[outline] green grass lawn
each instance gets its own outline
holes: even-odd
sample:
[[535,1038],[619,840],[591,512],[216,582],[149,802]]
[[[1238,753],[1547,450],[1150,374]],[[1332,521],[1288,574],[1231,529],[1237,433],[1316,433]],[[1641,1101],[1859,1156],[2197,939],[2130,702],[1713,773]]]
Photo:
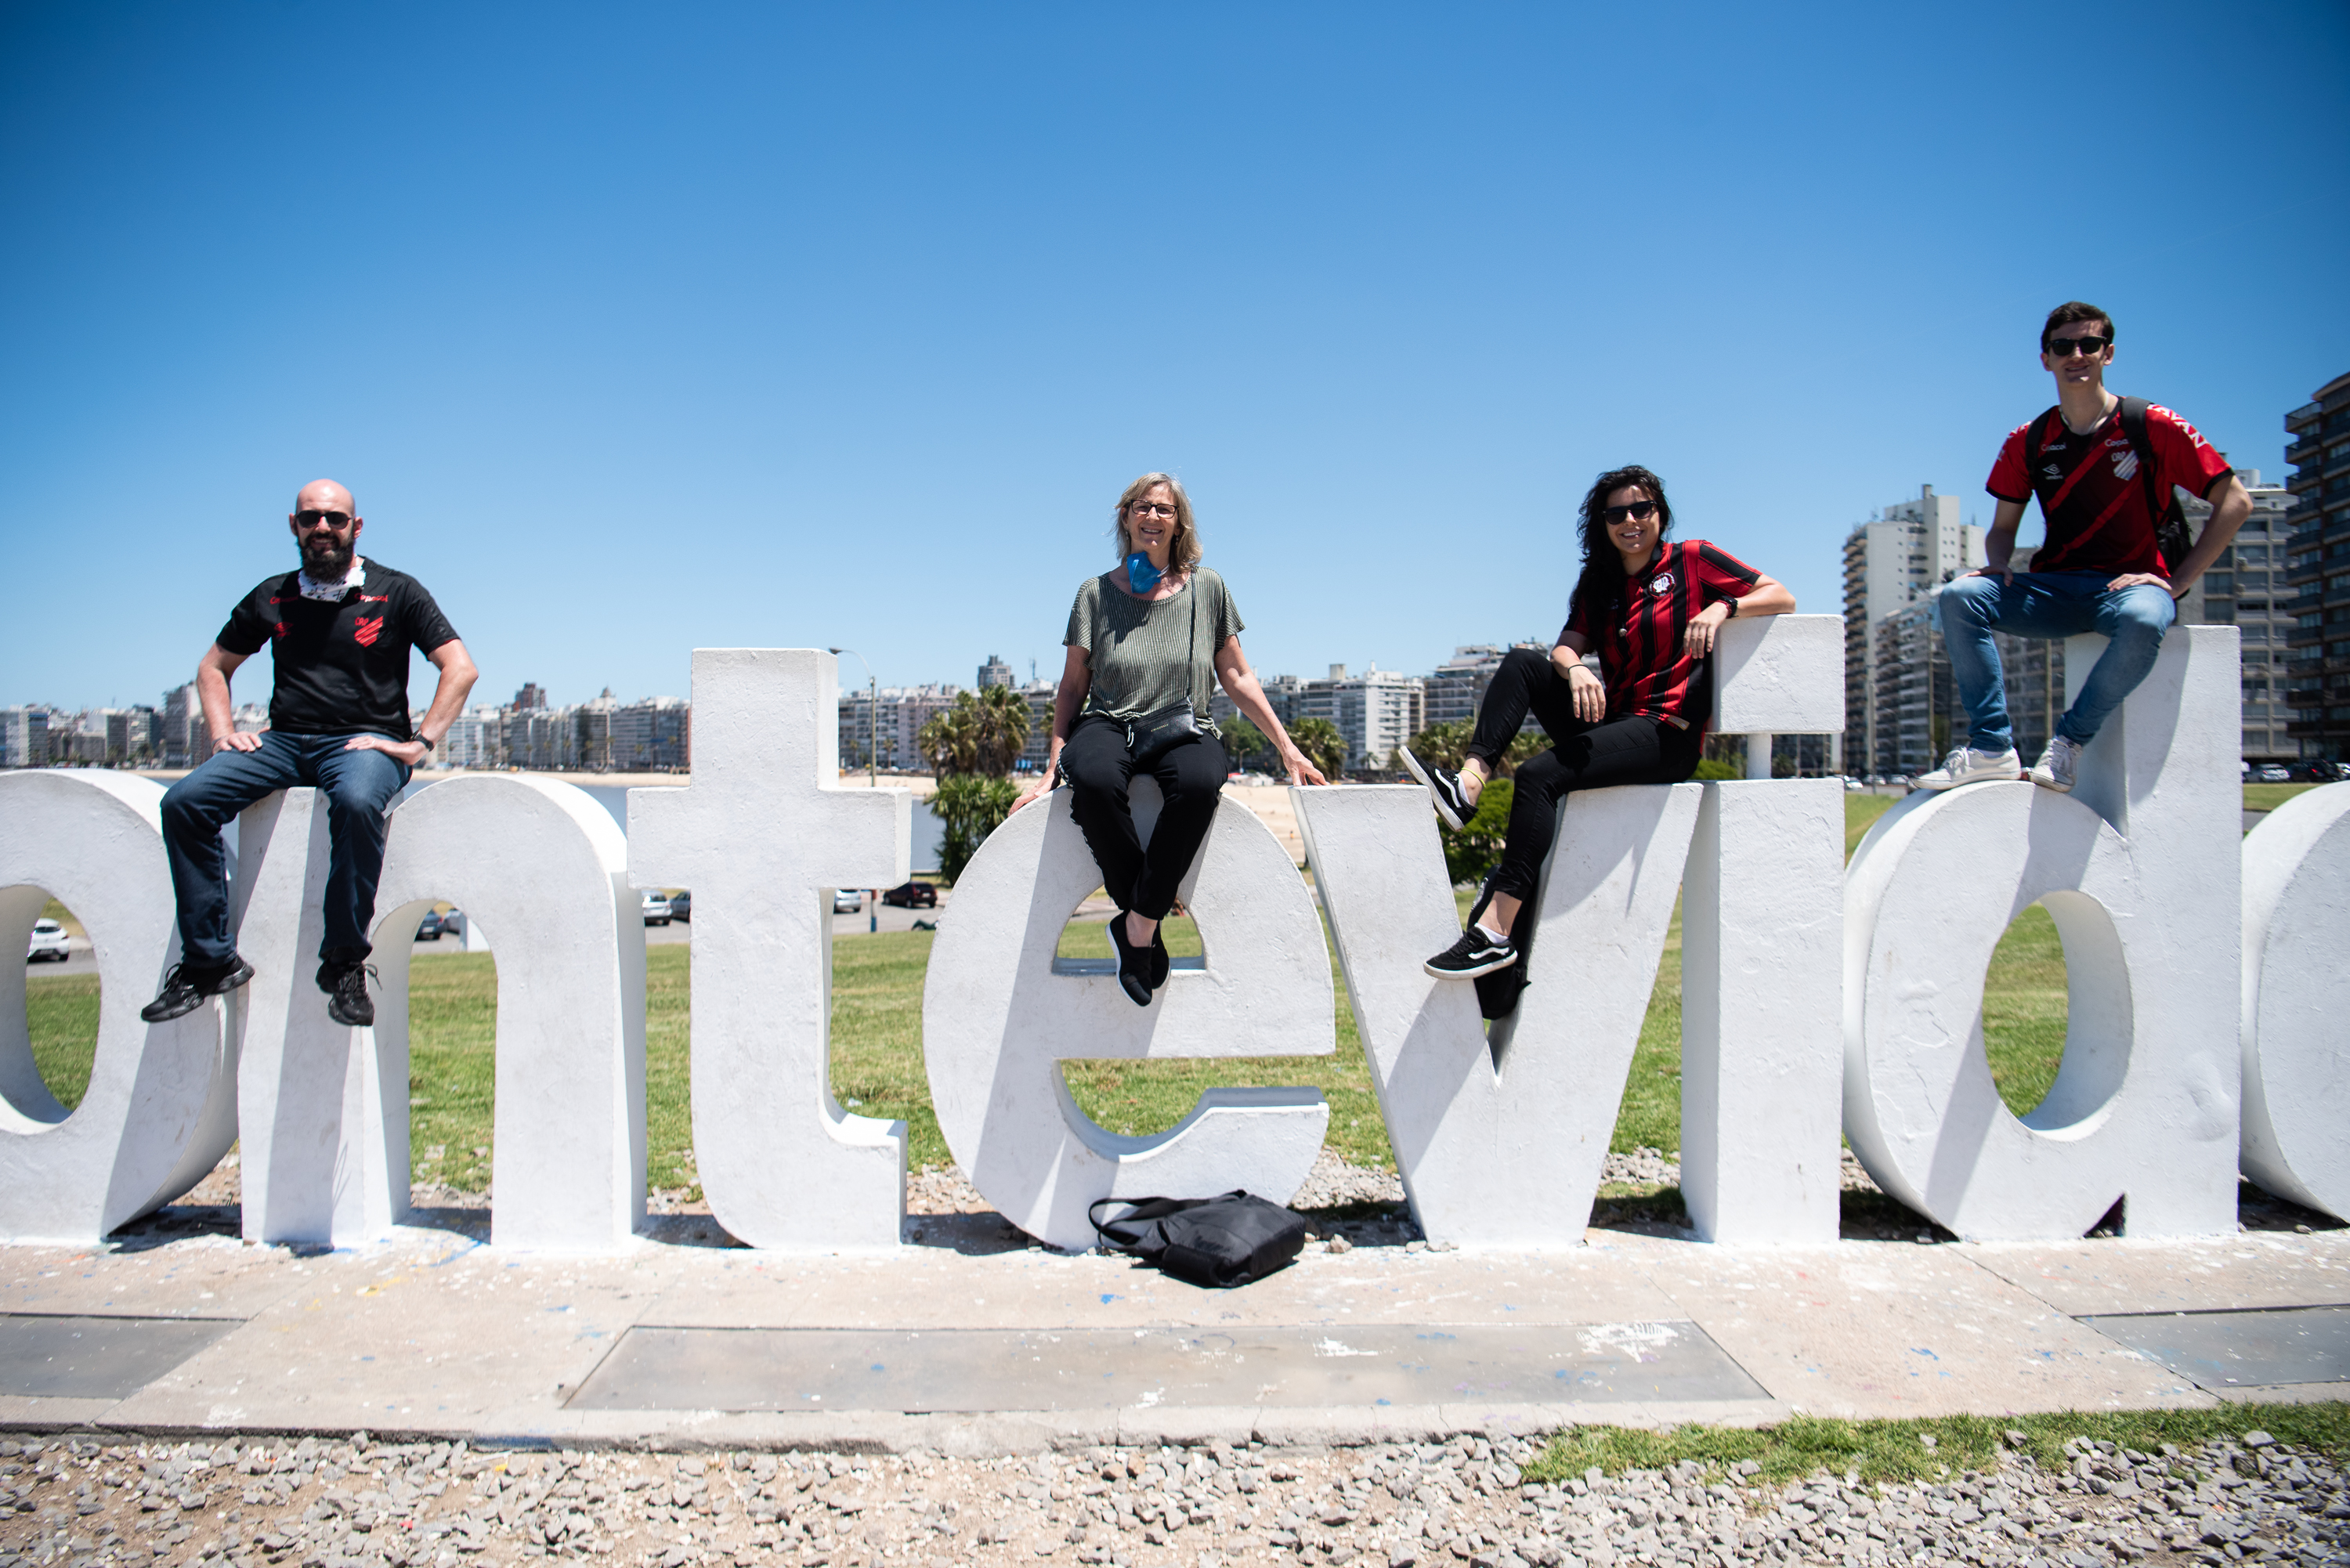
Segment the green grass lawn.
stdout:
[[[412,1147],[416,1179],[476,1190],[490,1179],[495,981],[491,954],[423,956],[411,964]],[[1330,1099],[1332,1147],[1355,1164],[1393,1165],[1366,1060],[1334,960],[1336,1056],[1159,1062],[1070,1061],[1065,1069],[1075,1098],[1097,1122],[1118,1133],[1148,1134],[1174,1126],[1208,1085],[1315,1085]],[[913,1167],[946,1162],[920,1053],[920,992],[933,934],[916,931],[842,938],[834,944],[832,1082],[837,1097],[864,1115],[905,1119]],[[2035,906],[2016,921],[2000,945],[1986,982],[1987,1054],[2004,1098],[2019,1113],[2037,1104],[2053,1080],[2062,1051],[2066,1003],[2061,944],[2047,912]],[[658,945],[648,951],[648,1179],[660,1189],[694,1186],[689,1089],[689,945]],[[1619,1111],[1612,1147],[1679,1147],[1680,922],[1677,909]],[[98,983],[93,974],[28,978],[27,1012],[36,1062],[52,1090],[70,1107],[85,1092],[97,1031]],[[1855,794],[1847,796],[1847,851],[1892,799]],[[1107,936],[1100,925],[1071,925],[1059,950],[1073,957],[1107,956]],[[1180,918],[1168,924],[1170,951],[1186,957],[1201,951],[1196,927]]]

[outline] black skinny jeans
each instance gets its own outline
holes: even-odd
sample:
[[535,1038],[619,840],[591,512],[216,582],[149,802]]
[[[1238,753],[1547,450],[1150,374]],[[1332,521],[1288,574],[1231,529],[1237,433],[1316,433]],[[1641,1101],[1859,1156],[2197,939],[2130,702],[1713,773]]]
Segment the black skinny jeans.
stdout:
[[1147,850],[1141,844],[1127,794],[1133,773],[1122,723],[1097,713],[1081,717],[1061,751],[1061,763],[1073,789],[1073,813],[1102,872],[1106,893],[1123,909],[1154,920],[1164,919],[1211,823],[1230,765],[1221,743],[1209,733],[1170,748],[1147,771],[1159,784],[1164,802]]
[[1507,750],[1530,711],[1555,744],[1517,768],[1504,855],[1492,884],[1494,892],[1531,900],[1555,838],[1559,802],[1572,791],[1617,785],[1681,783],[1694,772],[1701,752],[1702,734],[1648,717],[1628,717],[1590,723],[1575,717],[1567,681],[1545,654],[1520,648],[1506,655],[1482,703],[1468,753],[1492,767]]

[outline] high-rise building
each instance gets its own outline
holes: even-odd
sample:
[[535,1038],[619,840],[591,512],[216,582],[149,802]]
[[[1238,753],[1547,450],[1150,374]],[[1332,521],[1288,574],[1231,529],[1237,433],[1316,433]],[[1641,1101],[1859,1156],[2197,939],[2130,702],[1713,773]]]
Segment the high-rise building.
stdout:
[[689,768],[690,706],[684,700],[664,695],[619,706],[610,717],[612,766],[620,771],[679,772]]
[[982,691],[996,686],[1013,687],[1016,679],[1011,666],[992,652],[987,660],[977,669],[976,687]]
[[[2286,570],[2296,498],[2281,486],[2262,483],[2258,469],[2238,469],[2237,473],[2251,497],[2253,508],[2231,543],[2180,599],[2178,623],[2238,626],[2241,650],[2241,755],[2252,763],[2290,761],[2297,755],[2285,701],[2287,655],[2293,618]],[[2182,491],[2179,498],[2192,531],[2198,537],[2212,514],[2210,504]]]
[[[1939,586],[1984,564],[1983,529],[1960,522],[1958,497],[1937,494],[1931,485],[1924,485],[1919,497],[1893,504],[1851,531],[1844,551],[1846,720],[1844,746],[1846,771],[1887,774],[1915,771],[1894,756],[1909,757],[1915,734],[1905,741],[1877,710],[1879,692],[1908,692],[1907,701],[1918,696],[1918,673],[1895,671],[1886,680],[1877,663],[1884,649],[1923,646],[1913,630],[1888,640],[1879,633],[1887,618],[1930,597]],[[1915,729],[1918,716],[1905,707],[1903,721]],[[1939,633],[1926,641],[1939,647]]]
[[47,766],[50,763],[49,711],[41,706],[0,708],[0,766],[21,768]]
[[191,768],[209,758],[212,750],[210,733],[204,720],[196,686],[191,681],[165,691],[159,717],[160,740],[158,748],[166,768]]
[[452,721],[428,765],[442,768],[481,771],[501,768],[506,764],[503,750],[504,715],[499,708],[484,705],[464,710]]
[[1424,679],[1378,670],[1375,662],[1360,675],[1349,676],[1344,664],[1330,665],[1328,679],[1302,682],[1292,705],[1295,719],[1320,718],[1334,723],[1345,742],[1347,769],[1385,769],[1394,765],[1394,752],[1424,725]]
[[2302,759],[2343,760],[2350,755],[2350,373],[2320,387],[2311,401],[2287,414],[2284,426],[2294,438],[2283,455],[2296,469],[2286,485],[2296,500],[2284,574],[2292,590],[2290,645],[2285,670],[2291,712],[2288,732]]
[[546,692],[535,682],[527,682],[517,691],[510,706],[515,710],[530,710],[544,711],[549,707]]
[[1051,735],[1055,721],[1057,682],[1046,680],[1033,680],[1020,690],[1028,710],[1029,728],[1018,763],[1028,771],[1041,770],[1049,753]]

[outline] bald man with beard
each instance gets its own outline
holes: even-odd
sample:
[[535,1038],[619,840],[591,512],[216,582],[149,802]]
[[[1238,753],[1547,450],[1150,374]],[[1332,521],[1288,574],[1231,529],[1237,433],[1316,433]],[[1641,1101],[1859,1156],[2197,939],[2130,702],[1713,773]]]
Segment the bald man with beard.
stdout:
[[[161,813],[177,903],[182,955],[141,1017],[151,1023],[177,1017],[247,982],[255,971],[237,956],[229,925],[223,825],[265,794],[299,784],[324,791],[329,809],[330,854],[318,983],[337,1023],[366,1026],[375,1020],[366,960],[391,803],[460,712],[478,672],[430,594],[413,578],[357,554],[363,522],[347,488],[322,479],[302,487],[288,522],[300,553],[299,569],[265,579],[239,603],[198,665],[197,688],[213,752],[166,793]],[[265,645],[272,650],[274,679],[269,727],[256,733],[238,733],[233,721],[229,685],[235,670]],[[411,729],[406,694],[412,646],[441,672],[434,700],[421,722]]]

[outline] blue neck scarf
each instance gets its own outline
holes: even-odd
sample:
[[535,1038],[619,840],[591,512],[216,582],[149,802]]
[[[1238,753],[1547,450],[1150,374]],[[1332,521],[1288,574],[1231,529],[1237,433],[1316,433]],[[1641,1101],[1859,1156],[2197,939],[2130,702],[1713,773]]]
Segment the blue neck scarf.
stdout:
[[1134,593],[1146,595],[1155,590],[1165,576],[1162,570],[1152,566],[1147,552],[1137,551],[1128,555],[1125,563],[1128,583]]

